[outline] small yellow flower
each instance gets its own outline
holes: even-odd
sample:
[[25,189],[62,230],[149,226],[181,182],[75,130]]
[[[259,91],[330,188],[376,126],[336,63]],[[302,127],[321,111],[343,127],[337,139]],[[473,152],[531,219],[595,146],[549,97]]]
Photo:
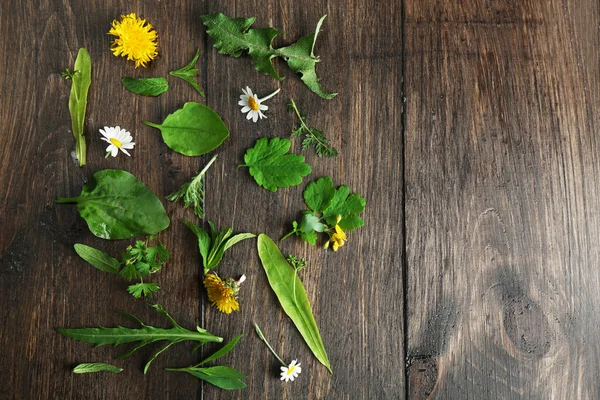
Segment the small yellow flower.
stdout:
[[338,226],[340,225],[336,225],[335,228],[335,233],[332,234],[330,238],[330,242],[332,243],[332,247],[333,251],[337,251],[339,247],[343,246],[347,240],[345,232]]
[[236,281],[230,278],[223,280],[214,273],[209,273],[205,275],[204,285],[207,290],[209,301],[223,313],[229,314],[233,311],[239,311],[239,304],[237,300],[237,296],[239,292],[239,286],[246,278],[244,274],[238,281]]
[[115,56],[120,56],[127,57],[128,60],[134,60],[136,68],[140,66],[146,67],[146,63],[151,61],[158,55],[157,48],[157,42],[158,36],[152,25],[144,19],[137,18],[135,13],[121,16],[121,21],[113,20],[112,27],[108,33],[109,34],[117,37],[112,44],[111,49]]

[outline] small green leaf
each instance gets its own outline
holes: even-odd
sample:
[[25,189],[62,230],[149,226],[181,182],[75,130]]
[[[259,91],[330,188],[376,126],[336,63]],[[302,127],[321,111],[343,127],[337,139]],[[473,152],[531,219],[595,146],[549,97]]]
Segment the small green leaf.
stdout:
[[200,368],[191,367],[184,369],[166,369],[170,371],[175,371],[186,372],[197,378],[205,381],[222,389],[229,390],[235,390],[244,388],[246,385],[241,379],[248,378],[236,370],[232,368],[224,366],[214,366],[216,367]]
[[86,113],[88,91],[91,84],[91,59],[89,54],[85,48],[80,48],[75,62],[74,69],[77,72],[70,75],[72,79],[72,83],[69,100],[69,109],[71,117],[73,134],[76,140],[76,155],[81,167],[86,164],[86,144],[84,134],[85,113]]
[[324,232],[327,228],[327,226],[320,222],[320,219],[314,215],[309,213],[304,214],[300,223],[300,231],[303,233],[309,234],[313,232]]
[[194,68],[196,63],[199,58],[200,54],[200,48],[198,48],[193,59],[185,66],[180,69],[173,71],[169,72],[170,75],[177,77],[184,80],[190,84],[201,96],[205,97],[205,95],[200,87],[193,77],[196,77],[199,71],[198,69]]
[[192,204],[194,207],[194,212],[200,219],[204,219],[204,214],[203,210],[204,204],[204,183],[203,183],[205,175],[208,169],[216,159],[216,154],[209,162],[190,182],[186,183],[179,188],[178,191],[166,197],[170,201],[176,201],[183,198],[184,202],[184,207],[187,208]]
[[161,288],[155,283],[140,283],[132,285],[128,286],[128,291],[133,297],[138,298],[142,297],[142,295],[145,297],[151,297],[153,293],[157,292]]
[[120,262],[106,253],[92,247],[82,244],[75,244],[74,247],[75,250],[80,257],[99,270],[110,273],[115,274],[119,273],[120,266]]
[[96,236],[105,239],[123,239],[141,236],[149,236],[166,229],[169,225],[170,221],[160,201],[151,190],[130,173],[120,170],[102,170],[95,173],[83,188],[80,196],[73,198],[59,198],[54,202],[58,204],[76,203],[81,217],[85,219],[91,232]]
[[131,92],[135,94],[144,96],[155,97],[169,90],[168,81],[164,78],[160,77],[152,78],[141,78],[124,77],[122,80],[123,85]]
[[325,176],[309,183],[303,192],[304,200],[309,209],[316,213],[320,213],[327,209],[331,204],[336,194],[336,190],[330,177],[329,176]]
[[248,149],[244,157],[245,164],[239,166],[244,167],[249,167],[249,171],[259,185],[270,191],[275,192],[279,188],[285,188],[297,185],[301,183],[303,177],[311,173],[312,170],[310,166],[304,162],[304,157],[296,154],[287,154],[291,146],[291,142],[287,139],[282,139],[276,137],[270,140],[267,138],[262,138],[258,140],[253,148]]
[[258,238],[258,253],[270,285],[277,297],[284,311],[292,320],[309,347],[318,360],[331,372],[330,364],[315,320],[304,288],[294,269],[289,264],[276,245],[267,235],[261,234]]
[[73,373],[80,374],[89,373],[104,372],[119,373],[123,371],[123,369],[106,363],[83,363],[78,365],[73,369]]
[[216,148],[229,136],[229,132],[222,120],[216,112],[210,108],[199,103],[192,102],[188,102],[180,109],[166,117],[162,124],[157,124],[146,121],[142,121],[147,125],[158,129],[161,131],[163,139],[169,148],[181,154],[188,156],[198,156],[210,152]]
[[199,366],[205,364],[211,361],[213,361],[219,358],[224,356],[230,352],[237,343],[239,340],[243,335],[244,334],[240,334],[233,339],[232,340],[210,356],[205,359],[196,366]]
[[339,226],[345,231],[351,231],[359,227],[364,225],[363,220],[356,215],[363,212],[367,201],[361,196],[355,193],[350,195],[348,186],[342,185],[337,188],[335,195],[329,206],[323,212],[323,218],[332,226],[336,224],[336,219],[338,215],[342,216]]

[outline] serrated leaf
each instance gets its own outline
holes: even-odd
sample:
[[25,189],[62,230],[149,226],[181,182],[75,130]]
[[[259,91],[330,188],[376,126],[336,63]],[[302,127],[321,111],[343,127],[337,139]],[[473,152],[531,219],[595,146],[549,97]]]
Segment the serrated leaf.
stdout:
[[252,57],[256,69],[276,79],[282,79],[273,68],[272,60],[276,57],[283,57],[293,71],[301,75],[301,79],[309,89],[323,98],[330,99],[337,95],[325,92],[319,83],[316,73],[315,67],[319,59],[314,56],[314,45],[321,26],[326,16],[322,17],[318,23],[314,34],[301,38],[298,42],[286,47],[274,49],[271,44],[274,37],[281,32],[273,28],[260,28],[250,29],[256,18],[230,18],[220,13],[200,16],[207,27],[207,34],[214,40],[214,47],[219,48],[219,53],[229,55],[237,58],[245,51],[249,52]]
[[119,373],[123,371],[123,369],[106,363],[83,363],[78,365],[73,369],[73,373],[80,374],[89,373],[104,372]]
[[218,114],[210,108],[199,103],[193,102],[188,102],[180,109],[166,117],[162,124],[157,124],[146,121],[142,121],[147,125],[159,129],[165,142],[169,148],[181,154],[189,156],[198,156],[209,152],[220,146],[223,141],[229,136],[229,131]]
[[[341,214],[342,218],[339,225],[344,231],[351,231],[365,224],[362,219],[356,215],[364,211],[366,200],[361,196],[357,194],[349,194],[349,187],[344,185],[337,188],[335,195],[331,203],[327,209],[323,211],[323,217],[328,224],[335,225],[337,216]],[[345,218],[347,221],[343,222]]]
[[133,297],[137,298],[141,298],[142,296],[147,297],[151,297],[153,293],[157,292],[161,288],[155,283],[140,283],[132,285],[128,286],[128,291]]
[[160,77],[154,78],[141,78],[124,77],[122,80],[123,85],[131,92],[135,94],[144,96],[155,97],[169,90],[168,81],[164,78]]
[[306,233],[304,232],[300,232],[301,239],[305,242],[307,242],[311,245],[313,246],[316,245],[317,239],[318,238],[317,233],[313,231],[314,232]]
[[248,149],[244,157],[245,164],[239,166],[248,167],[250,173],[258,184],[267,190],[274,192],[279,188],[285,188],[297,185],[301,183],[303,177],[311,173],[312,170],[310,166],[304,162],[304,157],[296,154],[287,154],[291,146],[291,142],[287,139],[276,138],[271,139],[263,138],[258,140],[253,148]]
[[309,347],[317,359],[331,372],[330,364],[315,320],[303,285],[296,273],[279,250],[276,244],[265,233],[258,236],[258,253],[270,285],[277,297],[284,311],[291,319]]
[[114,274],[118,274],[120,267],[120,262],[106,253],[92,247],[82,244],[75,244],[74,247],[75,250],[80,257],[99,270],[104,272],[108,272]]
[[193,59],[185,66],[180,69],[173,71],[169,72],[170,75],[177,77],[184,80],[190,84],[199,94],[205,97],[204,93],[197,82],[195,81],[194,77],[196,77],[199,71],[198,69],[194,68],[196,63],[199,58],[200,54],[200,48],[198,48]]
[[336,190],[333,184],[332,180],[329,176],[325,176],[309,183],[303,192],[304,201],[308,208],[314,212],[318,212],[320,213],[327,209],[331,204],[336,194]]
[[301,75],[301,79],[309,89],[323,98],[327,99],[331,99],[337,95],[337,93],[329,93],[324,90],[320,84],[316,72],[316,63],[320,60],[314,56],[314,46],[319,32],[326,15],[324,15],[319,21],[316,28],[315,33],[301,38],[295,43],[289,46],[278,49],[278,53],[283,56],[291,70]]

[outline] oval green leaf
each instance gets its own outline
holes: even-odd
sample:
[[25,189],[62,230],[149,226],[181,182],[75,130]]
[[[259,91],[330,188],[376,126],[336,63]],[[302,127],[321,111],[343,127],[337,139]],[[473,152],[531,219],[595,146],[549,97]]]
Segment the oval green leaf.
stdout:
[[309,301],[302,283],[293,269],[279,250],[276,244],[266,234],[260,234],[258,238],[258,253],[270,285],[275,293],[284,311],[292,320],[316,358],[331,372],[330,364],[315,320],[312,313]]
[[125,239],[135,237],[153,235],[167,228],[170,222],[162,204],[153,192],[133,175],[125,171],[108,169],[96,172],[87,184],[83,186],[81,196],[73,198],[62,198],[55,200],[57,204],[76,203],[80,214],[86,221],[90,230],[95,236],[106,239]]
[[123,369],[106,363],[83,363],[78,365],[73,369],[73,373],[80,374],[89,373],[104,372],[119,373],[123,371]]
[[180,109],[166,117],[162,124],[157,124],[146,121],[142,121],[147,125],[159,129],[165,142],[169,148],[181,154],[188,156],[198,156],[210,152],[219,146],[229,136],[229,131],[218,114],[210,108],[199,103],[193,102],[188,102]]
[[82,244],[78,243],[74,245],[74,249],[80,257],[99,270],[104,272],[108,272],[114,274],[118,274],[120,267],[120,262],[106,253],[92,247]]
[[167,79],[161,77],[155,78],[141,78],[123,77],[122,80],[123,85],[132,93],[144,96],[155,97],[169,90],[169,87]]

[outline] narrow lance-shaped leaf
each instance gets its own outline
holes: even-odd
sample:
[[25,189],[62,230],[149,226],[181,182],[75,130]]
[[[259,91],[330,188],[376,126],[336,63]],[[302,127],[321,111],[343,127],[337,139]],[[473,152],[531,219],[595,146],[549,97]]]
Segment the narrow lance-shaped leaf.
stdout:
[[74,340],[93,344],[96,346],[108,345],[110,344],[116,346],[122,344],[138,342],[136,346],[122,354],[117,358],[124,358],[130,355],[137,350],[146,345],[160,341],[168,341],[167,345],[152,357],[146,366],[144,372],[146,372],[150,364],[156,357],[160,353],[173,344],[185,341],[193,341],[201,343],[214,342],[221,343],[223,339],[209,333],[204,329],[197,327],[195,331],[191,331],[182,327],[173,320],[160,305],[152,305],[156,310],[171,322],[172,328],[157,328],[144,324],[137,318],[126,313],[121,313],[129,317],[141,325],[139,328],[128,328],[120,326],[113,328],[106,328],[102,327],[94,328],[76,328],[74,329],[62,328],[57,329],[58,332]]
[[151,97],[155,97],[169,90],[168,81],[164,78],[160,77],[150,78],[141,78],[124,77],[122,80],[123,85],[131,92],[139,95]]
[[114,274],[118,274],[120,267],[120,261],[112,257],[106,253],[92,247],[86,245],[80,244],[75,244],[74,247],[75,250],[80,257],[99,270],[104,272],[108,272]]
[[78,365],[73,369],[73,373],[80,374],[89,373],[104,372],[119,373],[123,371],[123,369],[106,363],[83,363]]
[[76,155],[81,167],[86,164],[86,143],[84,135],[84,127],[88,93],[91,82],[91,59],[89,54],[85,48],[80,48],[74,66],[75,73],[71,75],[72,79],[72,83],[69,101],[69,109],[71,116],[73,134],[76,140]]
[[307,344],[317,359],[331,372],[330,364],[304,288],[294,269],[289,264],[276,245],[267,235],[261,234],[258,238],[258,253],[270,285],[277,297],[284,311],[292,320]]
[[83,186],[80,196],[72,198],[59,198],[54,202],[58,204],[76,203],[81,217],[85,219],[91,232],[96,236],[106,239],[123,239],[141,236],[150,236],[168,228],[170,221],[160,201],[151,190],[130,173],[120,170],[102,170],[95,173],[87,184]]
[[210,152],[219,146],[228,137],[229,132],[222,120],[216,112],[207,106],[194,102],[188,102],[180,109],[166,117],[162,124],[158,124],[147,121],[142,121],[147,125],[159,129],[165,142],[169,148],[181,154],[189,156],[198,156]]

